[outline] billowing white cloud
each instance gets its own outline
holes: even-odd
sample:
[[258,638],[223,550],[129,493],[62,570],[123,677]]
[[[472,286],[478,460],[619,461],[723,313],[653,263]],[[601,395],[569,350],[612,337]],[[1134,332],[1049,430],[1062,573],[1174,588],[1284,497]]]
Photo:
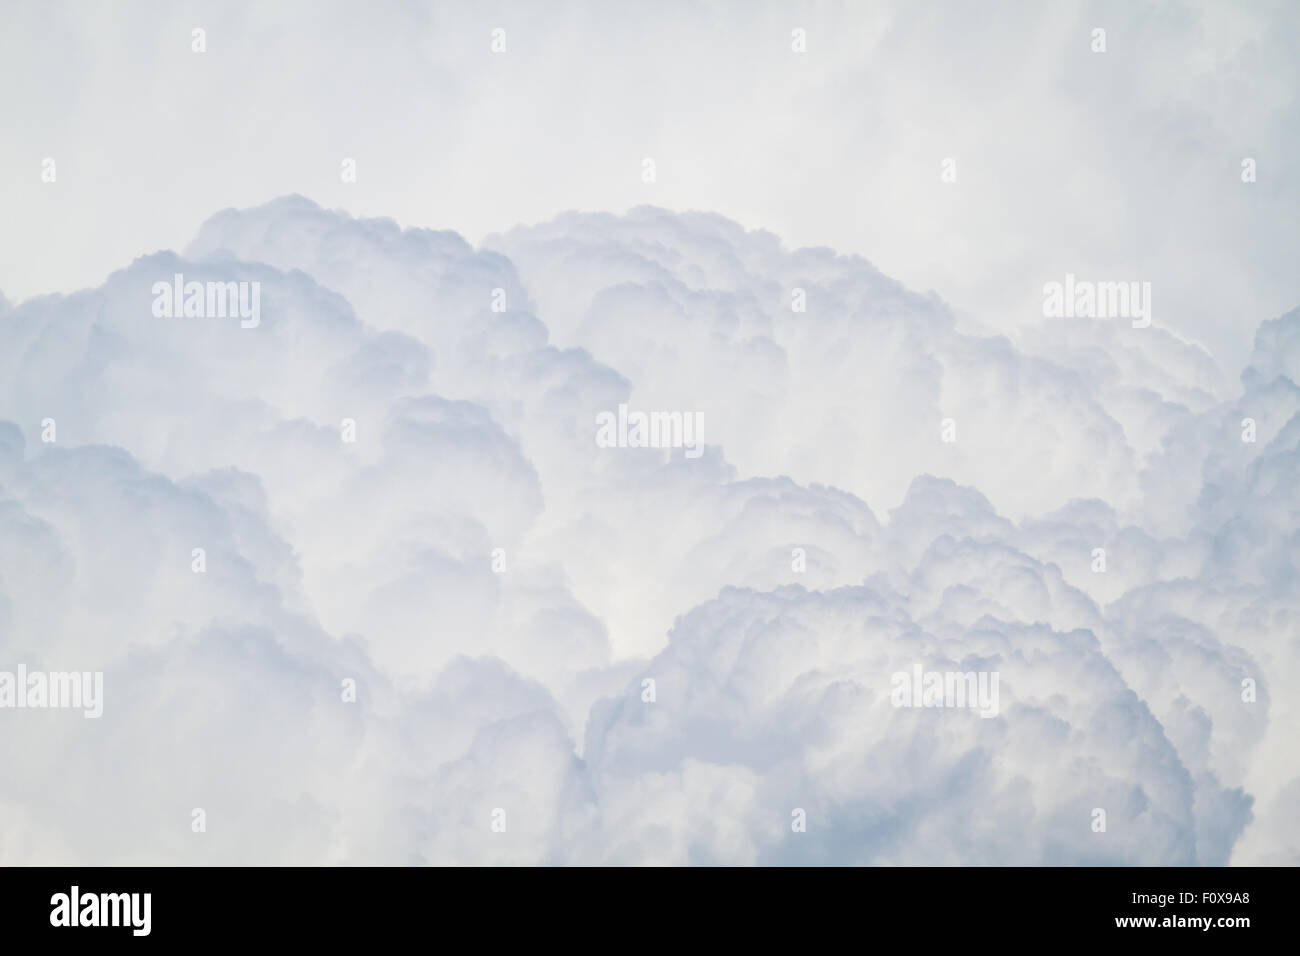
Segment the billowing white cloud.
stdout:
[[[1011,337],[972,332],[935,295],[917,296],[858,257],[799,248],[710,214],[567,215],[472,246],[458,235],[359,219],[289,197],[212,217],[185,251],[141,257],[93,290],[0,306],[0,665],[105,671],[105,714],[0,709],[0,862],[1235,863],[1300,861],[1300,836],[1284,812],[1300,780],[1288,682],[1300,678],[1295,638],[1300,456],[1300,311],[1263,324],[1238,388],[1205,349],[1162,327],[1091,319],[1045,320]],[[197,281],[260,282],[262,322],[154,316],[152,287],[178,273]],[[703,415],[703,451],[598,447],[596,417],[619,406]],[[913,669],[999,674],[997,713],[894,706],[892,676]],[[189,826],[201,806],[208,832]]]

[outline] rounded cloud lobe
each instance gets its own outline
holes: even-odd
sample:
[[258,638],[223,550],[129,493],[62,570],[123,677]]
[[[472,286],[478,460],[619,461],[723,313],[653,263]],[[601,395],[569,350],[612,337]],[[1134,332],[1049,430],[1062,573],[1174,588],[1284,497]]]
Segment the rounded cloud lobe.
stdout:
[[[0,667],[104,672],[103,717],[40,709],[0,711],[0,863],[523,863],[1202,864],[1300,862],[1300,834],[1289,811],[1300,782],[1288,682],[1298,679],[1296,543],[1300,528],[1300,311],[1264,322],[1236,387],[1204,350],[1165,329],[1101,320],[1046,320],[1013,340],[965,331],[939,298],[914,294],[857,257],[799,248],[707,213],[569,214],[471,246],[457,235],[352,218],[293,197],[212,216],[186,251],[140,257],[94,290],[0,305]],[[180,273],[188,280],[261,284],[261,320],[155,317],[152,288]],[[702,415],[703,452],[598,445],[596,417],[619,407]],[[997,711],[895,706],[894,676],[914,670],[998,675]]]

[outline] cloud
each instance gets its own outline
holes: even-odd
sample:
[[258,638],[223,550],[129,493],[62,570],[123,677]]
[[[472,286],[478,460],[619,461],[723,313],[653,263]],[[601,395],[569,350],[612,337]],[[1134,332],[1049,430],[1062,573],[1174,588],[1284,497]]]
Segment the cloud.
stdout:
[[[11,227],[0,234],[0,285],[14,298],[96,284],[142,249],[181,248],[215,208],[253,206],[296,189],[351,214],[452,227],[475,243],[520,222],[547,222],[566,209],[626,211],[646,202],[680,211],[711,209],[794,242],[857,253],[916,290],[938,289],[973,323],[1006,334],[1038,321],[1042,285],[1065,275],[1152,281],[1156,321],[1207,347],[1234,372],[1244,361],[1254,327],[1300,300],[1297,176],[1291,174],[1300,125],[1295,37],[1300,17],[1290,4],[1062,2],[1044,8],[1001,2],[990,11],[959,3],[758,3],[748,0],[646,7],[565,0],[538,10],[521,3],[384,4],[359,23],[352,5],[334,1],[265,5],[234,1],[199,11],[155,1],[108,13],[72,3],[11,3],[10,29],[0,40],[0,79],[17,90],[0,131],[0,203]],[[206,28],[207,52],[192,53],[191,30]],[[40,180],[45,158],[57,160],[57,183]],[[507,31],[507,52],[490,52],[496,28]],[[1257,182],[1242,183],[1242,161],[1257,163]],[[647,156],[658,163],[654,184],[640,177]],[[356,182],[340,178],[344,158],[356,160]],[[1096,28],[1106,29],[1106,53],[1091,50]],[[806,31],[806,53],[791,50],[795,28]],[[939,179],[945,159],[955,161],[956,182]]]
[[[1300,776],[1287,683],[1300,677],[1295,641],[1300,387],[1288,344],[1300,338],[1300,311],[1266,322],[1236,388],[1208,350],[1166,329],[1097,320],[1048,320],[1009,337],[969,329],[938,296],[912,293],[860,257],[796,248],[715,215],[641,207],[624,216],[569,214],[473,246],[457,235],[348,216],[296,196],[213,216],[183,252],[142,256],[90,291],[27,300],[0,310],[0,663],[105,671],[105,715],[0,710],[16,731],[0,738],[0,862],[1235,864],[1300,859],[1283,807]],[[150,288],[179,272],[198,281],[260,282],[263,322],[152,316]],[[595,416],[618,406],[703,413],[705,452],[597,446]],[[893,706],[891,676],[914,668],[1000,674],[998,713]],[[207,810],[207,833],[191,832],[193,808]]]

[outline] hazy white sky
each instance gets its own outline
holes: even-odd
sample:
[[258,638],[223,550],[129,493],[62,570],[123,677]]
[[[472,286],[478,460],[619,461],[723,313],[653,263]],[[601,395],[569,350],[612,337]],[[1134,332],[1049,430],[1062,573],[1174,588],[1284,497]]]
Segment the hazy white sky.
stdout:
[[[641,203],[721,212],[750,228],[770,229],[790,245],[825,245],[865,256],[886,273],[921,291],[933,288],[959,312],[997,330],[1041,319],[1042,284],[1065,275],[1152,281],[1155,321],[1203,342],[1231,370],[1244,359],[1254,326],[1300,302],[1300,196],[1293,173],[1300,142],[1300,8],[1288,3],[789,3],[545,4],[437,3],[55,3],[6,1],[0,48],[0,289],[10,300],[90,286],[141,253],[182,246],[212,211],[298,192],[327,206],[482,237],[570,209],[622,211]],[[342,158],[357,159],[358,182],[340,183]],[[1259,182],[1242,184],[1239,163],[1256,158]],[[192,28],[207,30],[207,53],[191,52]],[[940,182],[940,163],[955,158],[957,182]],[[491,30],[506,30],[506,52],[491,53]],[[42,159],[56,160],[57,182],[41,182]],[[793,29],[807,30],[807,53],[792,52]],[[642,182],[642,159],[656,159],[657,182]],[[1106,53],[1090,51],[1095,27],[1106,29]]]

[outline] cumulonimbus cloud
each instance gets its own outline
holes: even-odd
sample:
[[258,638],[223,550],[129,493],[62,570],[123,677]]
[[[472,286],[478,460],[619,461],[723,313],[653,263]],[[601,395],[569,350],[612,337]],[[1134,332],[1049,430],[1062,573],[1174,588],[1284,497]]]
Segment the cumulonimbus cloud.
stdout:
[[[1295,638],[1300,456],[1300,311],[1261,324],[1254,356],[1234,387],[1205,350],[1163,328],[1087,319],[1046,320],[1015,340],[963,331],[943,301],[911,292],[857,257],[783,245],[717,216],[640,208],[624,216],[570,214],[471,246],[457,235],[352,218],[293,197],[212,217],[185,251],[140,257],[93,290],[2,306],[0,336],[0,663],[105,672],[104,716],[5,710],[12,732],[0,736],[0,862],[1236,863],[1300,861],[1300,835],[1287,813],[1300,779],[1287,686],[1300,672]],[[911,668],[1000,674],[998,714],[894,707],[891,675]],[[152,315],[151,287],[177,274],[196,281],[260,283],[261,323]],[[621,406],[702,415],[704,451],[600,447],[595,416]],[[207,832],[191,830],[192,809],[206,810]]]

